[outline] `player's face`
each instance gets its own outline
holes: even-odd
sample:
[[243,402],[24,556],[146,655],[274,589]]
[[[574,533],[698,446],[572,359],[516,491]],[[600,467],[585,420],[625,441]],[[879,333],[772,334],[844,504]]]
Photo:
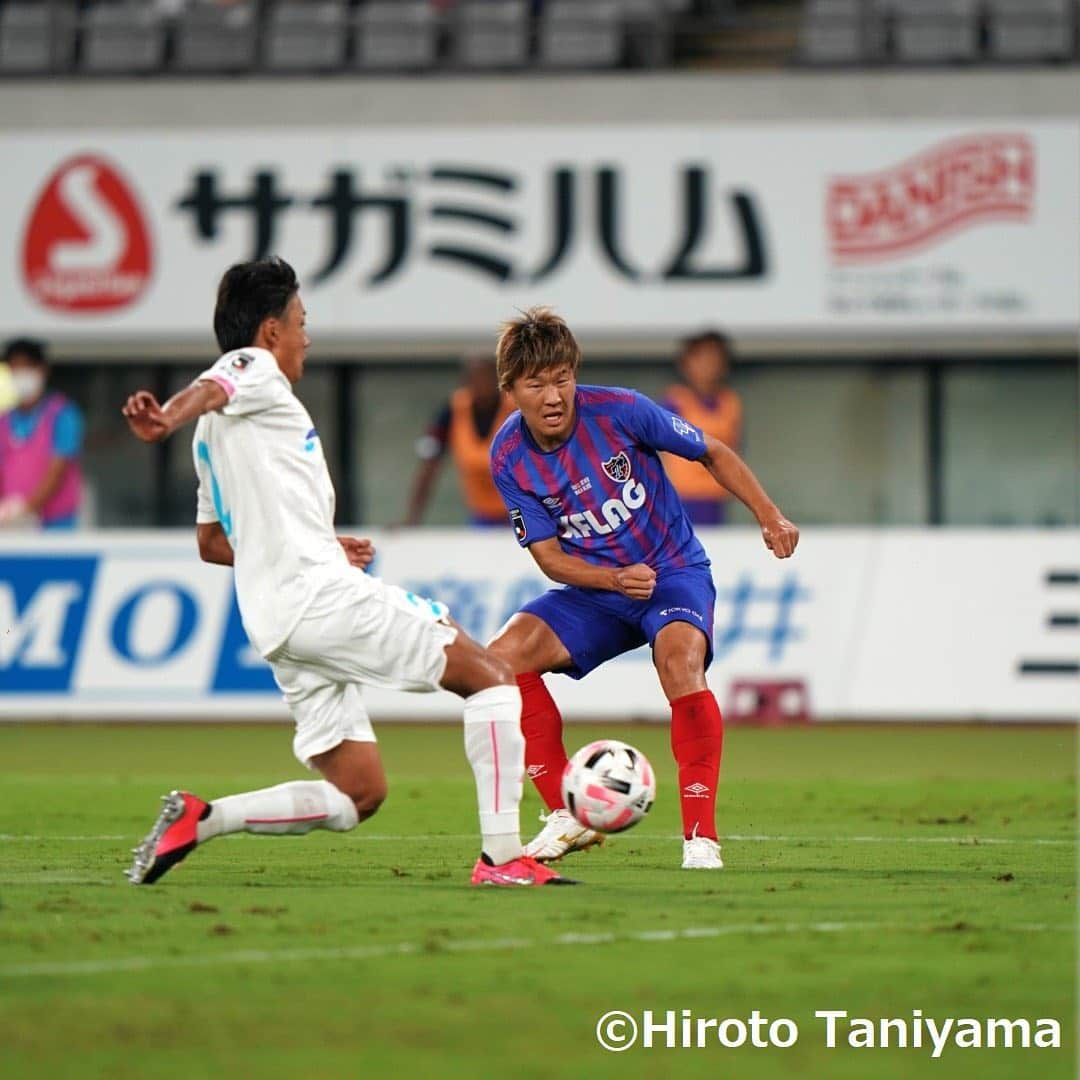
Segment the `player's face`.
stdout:
[[711,343],[703,343],[690,348],[681,359],[681,370],[686,381],[693,390],[703,396],[717,392],[727,379],[729,368],[727,356],[722,349]]
[[569,437],[575,419],[574,402],[576,379],[570,366],[564,364],[516,379],[511,387],[511,394],[530,432],[541,446],[556,446]]
[[297,293],[290,301],[281,319],[275,320],[275,338],[272,350],[282,371],[291,383],[296,383],[303,375],[306,353],[310,343],[306,331],[306,312]]

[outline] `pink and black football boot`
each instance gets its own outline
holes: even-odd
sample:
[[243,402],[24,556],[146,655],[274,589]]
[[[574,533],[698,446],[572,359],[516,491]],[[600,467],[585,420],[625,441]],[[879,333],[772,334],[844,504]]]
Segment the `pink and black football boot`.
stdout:
[[188,855],[197,845],[197,824],[209,813],[210,804],[188,792],[174,791],[161,799],[164,805],[152,828],[143,841],[131,851],[134,857],[132,867],[124,873],[132,885],[152,884]]
[[471,878],[472,886],[527,887],[550,885],[577,885],[578,881],[564,877],[530,857],[523,855],[502,865],[494,865],[487,855],[482,855],[475,865]]

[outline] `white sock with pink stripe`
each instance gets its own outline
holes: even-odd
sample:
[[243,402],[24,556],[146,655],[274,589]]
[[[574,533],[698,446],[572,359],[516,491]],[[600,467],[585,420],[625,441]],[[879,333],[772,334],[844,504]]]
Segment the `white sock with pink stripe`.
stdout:
[[521,695],[517,685],[492,687],[469,696],[464,702],[464,737],[466,754],[475,775],[483,852],[497,865],[512,861],[523,853],[520,837],[519,807],[522,795],[525,743],[520,727]]
[[269,834],[304,834],[318,828],[345,832],[356,826],[358,817],[354,802],[328,781],[293,781],[268,788],[213,800],[210,814],[198,824],[197,839],[201,842],[215,836],[242,831]]

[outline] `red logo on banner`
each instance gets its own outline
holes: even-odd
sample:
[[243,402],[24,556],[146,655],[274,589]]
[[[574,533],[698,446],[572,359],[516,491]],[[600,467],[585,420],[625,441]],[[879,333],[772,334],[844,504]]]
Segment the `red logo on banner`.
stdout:
[[66,160],[49,179],[30,217],[23,242],[23,272],[28,289],[43,306],[60,311],[104,312],[129,305],[142,293],[151,275],[151,248],[147,224],[132,191],[117,171],[103,159],[89,154]]
[[837,261],[898,255],[924,247],[961,228],[986,220],[1021,221],[1031,218],[1035,194],[1035,150],[1027,136],[1004,134],[972,136],[949,141],[882,173],[831,178],[826,198],[826,220],[832,254]]

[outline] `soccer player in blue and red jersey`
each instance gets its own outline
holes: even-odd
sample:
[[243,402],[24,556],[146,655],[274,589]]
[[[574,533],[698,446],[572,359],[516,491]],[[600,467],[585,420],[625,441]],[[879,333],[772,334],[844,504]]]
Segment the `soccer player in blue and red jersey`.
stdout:
[[599,841],[599,836],[577,823],[561,803],[561,777],[566,761],[560,712],[540,676],[557,671],[578,679],[609,659],[648,643],[672,716],[671,741],[678,768],[684,839],[683,868],[722,868],[714,813],[723,737],[721,712],[704,676],[711,659],[715,593],[708,558],[658,457],[660,450],[697,462],[750,509],[760,524],[765,545],[780,559],[792,555],[799,530],[781,514],[744,462],[724,444],[633,390],[576,384],[582,353],[566,323],[549,309],[534,308],[503,326],[496,351],[500,386],[510,392],[518,409],[503,425],[492,444],[491,467],[520,546],[527,547],[545,576],[561,584],[525,606],[499,631],[489,648],[512,665],[522,692],[526,768],[550,810],[544,829],[524,850],[536,860],[551,860]]

